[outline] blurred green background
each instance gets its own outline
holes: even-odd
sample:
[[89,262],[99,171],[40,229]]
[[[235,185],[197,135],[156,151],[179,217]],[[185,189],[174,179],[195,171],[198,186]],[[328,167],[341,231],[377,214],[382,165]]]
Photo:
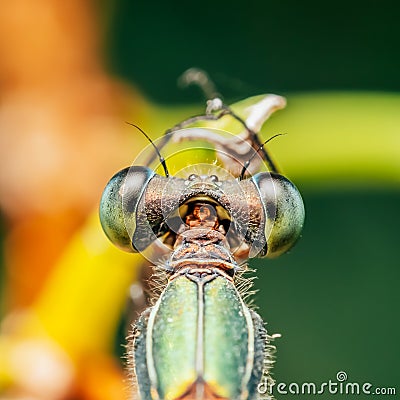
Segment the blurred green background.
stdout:
[[168,104],[198,101],[197,90],[183,91],[176,87],[176,78],[186,69],[195,66],[205,69],[217,83],[220,91],[229,99],[247,97],[261,92],[288,93],[303,91],[340,90],[366,90],[395,92],[400,90],[400,55],[398,50],[399,32],[398,21],[400,10],[398,2],[385,0],[380,2],[354,0],[325,3],[314,1],[299,2],[292,0],[279,2],[250,0],[245,2],[236,0],[225,2],[204,1],[197,3],[178,1],[155,4],[150,2],[121,0],[114,3],[107,36],[108,61],[114,71],[119,75],[133,82],[151,99]]
[[[134,120],[156,136],[164,129],[186,117],[188,111],[202,113],[204,101],[198,88],[191,87],[183,90],[177,86],[177,79],[187,68],[198,67],[207,71],[228,104],[257,94],[274,93],[288,97],[288,107],[267,123],[263,136],[285,131],[288,135],[272,143],[270,149],[284,172],[291,178],[303,194],[306,208],[306,222],[302,238],[291,253],[273,261],[254,260],[249,264],[258,270],[256,303],[270,333],[282,333],[282,338],[276,340],[277,360],[273,373],[277,382],[324,382],[335,379],[337,371],[345,371],[351,382],[370,382],[376,387],[396,387],[400,392],[400,375],[398,367],[400,324],[396,311],[400,303],[398,242],[400,238],[400,30],[399,26],[400,6],[398,2],[348,1],[323,2],[273,1],[188,2],[103,1],[95,6],[101,32],[100,49],[108,73],[136,88],[155,108]],[[115,334],[115,354],[120,355],[124,333]],[[276,398],[299,398],[290,394]],[[326,394],[318,398],[332,398]]]

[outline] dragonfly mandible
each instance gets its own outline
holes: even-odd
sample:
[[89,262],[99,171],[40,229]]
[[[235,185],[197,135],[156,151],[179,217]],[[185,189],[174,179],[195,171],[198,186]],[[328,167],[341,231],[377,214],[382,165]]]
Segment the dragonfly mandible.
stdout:
[[[130,373],[138,398],[145,400],[156,399],[176,400],[193,399],[260,399],[257,387],[263,377],[269,379],[269,371],[273,363],[271,337],[267,333],[261,317],[245,303],[240,286],[251,286],[243,275],[247,268],[246,261],[254,257],[276,257],[290,249],[300,236],[304,218],[304,205],[299,191],[287,178],[277,172],[275,165],[257,133],[265,119],[274,111],[284,106],[284,99],[278,96],[269,95],[257,102],[252,112],[244,121],[218,98],[209,101],[205,115],[191,118],[173,127],[160,139],[152,144],[152,153],[142,158],[140,163],[124,169],[112,177],[104,190],[100,207],[101,223],[108,238],[121,249],[132,252],[143,252],[154,264],[158,275],[165,278],[165,284],[153,305],[144,311],[134,325],[128,348]],[[196,157],[186,155],[187,165],[172,177],[166,165],[173,164],[172,156],[164,159],[165,150],[170,142],[181,142],[186,146],[180,153],[190,150],[197,154],[208,144],[215,162],[198,163]],[[224,118],[232,118],[242,125],[243,132],[237,135],[210,128],[188,127],[200,122],[218,121]],[[156,173],[149,165],[155,162],[162,166],[163,174]],[[194,142],[202,141],[201,150]],[[266,165],[265,171],[254,172]]]

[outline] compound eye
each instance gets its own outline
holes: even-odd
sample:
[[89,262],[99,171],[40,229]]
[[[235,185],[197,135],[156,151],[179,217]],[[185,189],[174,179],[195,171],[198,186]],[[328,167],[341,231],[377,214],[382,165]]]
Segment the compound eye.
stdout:
[[189,181],[194,181],[200,178],[199,177],[197,174],[190,174],[188,178]]
[[210,175],[209,178],[208,178],[210,182],[218,182],[219,179],[218,178],[216,175]]
[[138,204],[150,180],[154,175],[153,171],[146,167],[136,166],[123,169],[113,176],[107,184],[104,190],[101,198],[99,211],[101,224],[105,233],[112,243],[121,249],[130,252],[134,252],[138,251],[132,246],[132,239],[136,226],[136,216]]
[[296,242],[300,236],[304,222],[305,214],[304,206],[302,198],[298,190],[293,183],[283,176],[275,173],[260,173],[251,178],[258,191],[264,210],[265,219],[264,234],[264,238],[267,244],[267,252],[264,256],[269,258],[273,258],[282,254],[291,248]]

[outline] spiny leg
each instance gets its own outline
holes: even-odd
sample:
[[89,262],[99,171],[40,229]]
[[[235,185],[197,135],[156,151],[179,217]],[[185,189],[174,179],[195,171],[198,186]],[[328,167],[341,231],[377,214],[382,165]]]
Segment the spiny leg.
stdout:
[[256,355],[255,360],[254,372],[258,372],[258,375],[254,374],[254,378],[258,377],[261,369],[261,379],[258,383],[255,382],[256,389],[254,393],[254,397],[260,400],[274,400],[273,389],[275,382],[270,373],[275,361],[275,357],[276,347],[270,342],[281,335],[277,334],[269,336],[265,328],[265,324],[259,315],[254,310],[250,310],[253,320],[254,328],[256,332],[255,336],[257,339],[255,343],[255,351]]
[[[146,346],[147,324],[152,308],[149,308],[141,314],[139,318],[133,326],[130,334],[127,338],[128,343],[126,347],[127,348],[126,357],[128,379],[130,384],[131,400],[151,400],[152,398],[150,393],[151,389],[150,381],[146,365]],[[140,380],[140,388],[138,383]],[[138,392],[141,388],[141,393]]]

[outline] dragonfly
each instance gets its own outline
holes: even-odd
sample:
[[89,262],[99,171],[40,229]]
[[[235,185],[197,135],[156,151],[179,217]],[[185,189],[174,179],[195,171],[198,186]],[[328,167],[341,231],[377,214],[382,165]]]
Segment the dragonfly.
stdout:
[[[283,107],[286,102],[281,96],[269,95],[262,98],[255,104],[246,118],[242,118],[217,98],[208,101],[205,114],[189,118],[170,129],[158,141],[152,141],[145,156],[139,157],[139,161],[115,174],[108,183],[103,193],[100,205],[100,216],[102,227],[111,242],[125,251],[143,253],[152,263],[156,271],[155,281],[162,282],[158,295],[133,325],[128,346],[129,373],[137,398],[144,400],[167,400],[256,399],[263,398],[257,387],[264,378],[271,382],[270,370],[274,361],[273,336],[268,334],[264,323],[258,313],[246,303],[245,296],[251,286],[251,279],[246,278],[248,260],[255,257],[275,258],[289,250],[299,238],[304,220],[304,206],[300,193],[293,183],[279,172],[258,133],[263,122],[275,111]],[[166,147],[183,143],[178,153],[186,160],[186,164],[172,175],[167,165],[174,165],[173,154],[165,158]],[[241,126],[242,132],[236,135],[209,125],[230,118]],[[200,154],[207,162],[199,163],[196,154]]]

